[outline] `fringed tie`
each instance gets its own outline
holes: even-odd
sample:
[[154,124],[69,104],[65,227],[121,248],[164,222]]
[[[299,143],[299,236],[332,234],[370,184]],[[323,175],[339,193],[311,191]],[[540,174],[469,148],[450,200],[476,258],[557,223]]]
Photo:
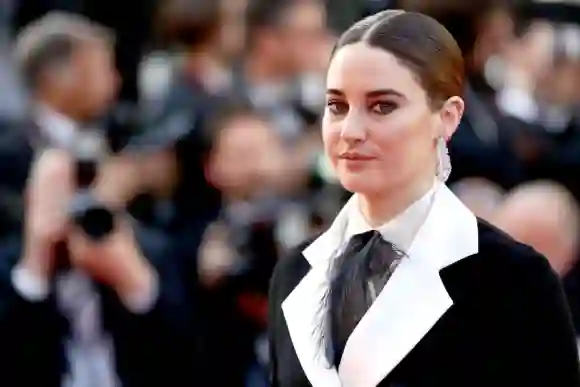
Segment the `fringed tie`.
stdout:
[[327,325],[332,345],[332,356],[328,359],[338,368],[347,340],[355,328],[382,290],[394,271],[403,254],[394,247],[394,245],[384,240],[378,231],[370,231],[352,237],[343,253],[334,261],[329,289],[325,303],[328,318]]

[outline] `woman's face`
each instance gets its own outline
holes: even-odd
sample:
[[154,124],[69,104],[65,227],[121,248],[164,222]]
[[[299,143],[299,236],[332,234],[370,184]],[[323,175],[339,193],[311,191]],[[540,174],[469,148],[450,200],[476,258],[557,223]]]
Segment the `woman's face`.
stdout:
[[449,104],[441,111],[433,111],[430,107],[427,96],[414,74],[387,51],[371,47],[364,43],[357,43],[339,48],[331,61],[327,75],[327,104],[323,119],[323,137],[325,150],[343,186],[350,191],[368,195],[379,194],[392,188],[411,183],[422,176],[434,178],[436,165],[436,141],[439,136],[449,137],[457,125],[461,112],[449,113]]

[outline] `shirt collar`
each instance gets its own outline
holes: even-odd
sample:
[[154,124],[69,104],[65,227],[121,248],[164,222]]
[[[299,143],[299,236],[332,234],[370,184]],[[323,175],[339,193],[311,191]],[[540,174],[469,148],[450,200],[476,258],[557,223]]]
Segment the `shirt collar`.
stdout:
[[75,140],[79,128],[79,124],[70,118],[45,105],[41,105],[37,107],[35,116],[37,125],[39,126],[43,136],[45,136],[51,144],[56,144],[59,148],[70,149]]
[[348,220],[344,239],[346,243],[352,236],[372,230],[378,230],[385,240],[390,242],[405,252],[410,248],[415,236],[425,219],[429,211],[434,193],[435,189],[434,186],[424,195],[418,200],[413,203],[402,212],[390,221],[375,229],[369,225],[360,211],[359,201],[359,197],[355,196],[353,205],[349,207],[347,215]]

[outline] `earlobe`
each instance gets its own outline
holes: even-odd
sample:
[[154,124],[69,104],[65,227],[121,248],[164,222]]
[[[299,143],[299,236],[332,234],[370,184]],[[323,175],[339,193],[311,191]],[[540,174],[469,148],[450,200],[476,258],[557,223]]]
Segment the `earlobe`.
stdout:
[[460,122],[464,112],[465,106],[463,99],[457,96],[455,96],[448,99],[445,103],[441,111],[441,117],[443,125],[443,133],[440,134],[447,142],[451,138],[458,126]]

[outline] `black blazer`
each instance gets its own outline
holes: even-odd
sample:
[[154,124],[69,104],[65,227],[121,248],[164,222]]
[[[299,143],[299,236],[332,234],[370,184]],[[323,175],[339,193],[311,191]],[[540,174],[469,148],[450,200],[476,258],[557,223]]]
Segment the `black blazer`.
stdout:
[[[304,243],[279,262],[271,282],[270,299],[270,340],[273,387],[370,387],[377,386],[442,387],[554,386],[563,387],[580,386],[580,378],[576,341],[566,302],[558,279],[545,258],[529,247],[518,243],[494,227],[470,214],[445,187],[419,232],[409,252],[409,261],[400,264],[382,292],[349,338],[338,370],[326,362],[312,329],[326,268],[321,262],[330,250],[331,240],[337,236],[335,225],[312,243]],[[430,264],[424,265],[421,260],[422,253]],[[415,244],[424,244],[426,249],[416,248]],[[340,213],[335,223],[340,223]]]

